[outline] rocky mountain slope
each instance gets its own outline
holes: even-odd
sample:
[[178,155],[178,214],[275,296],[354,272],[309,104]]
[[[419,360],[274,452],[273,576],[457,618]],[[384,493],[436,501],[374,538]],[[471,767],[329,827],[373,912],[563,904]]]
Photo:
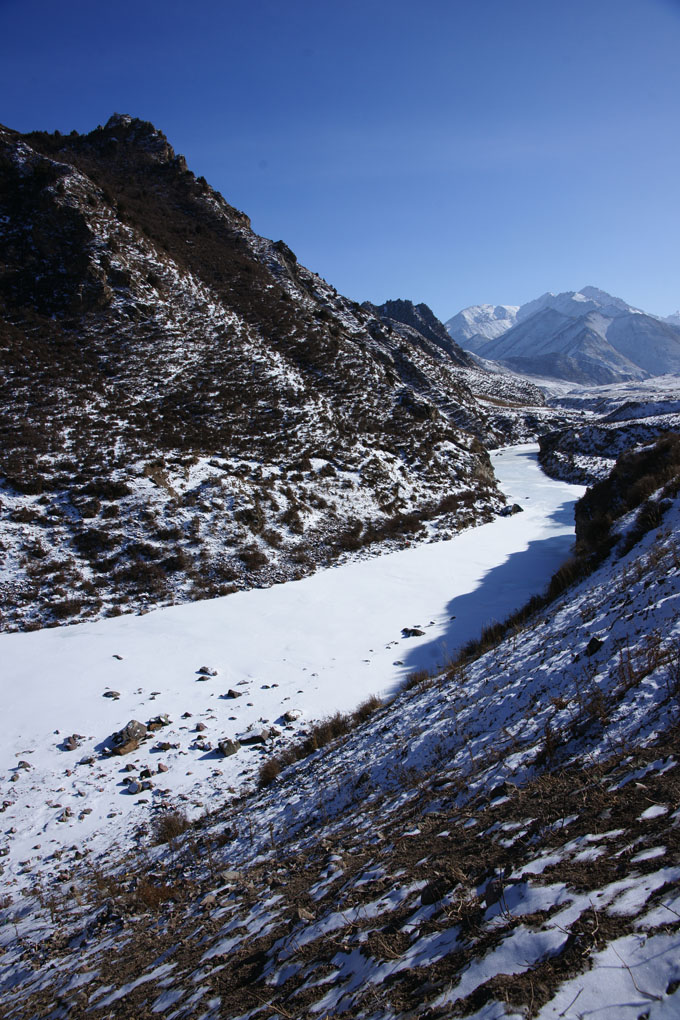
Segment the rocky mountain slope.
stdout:
[[651,316],[596,288],[588,286],[577,292],[549,293],[518,308],[509,306],[478,306],[467,309],[447,322],[449,333],[461,346],[485,359],[494,360],[513,370],[534,376],[564,379],[583,384],[603,384],[680,372],[680,328],[671,321]]
[[677,1015],[680,998],[680,886],[677,746],[680,680],[678,605],[680,598],[680,449],[677,436],[621,458],[611,479],[592,489],[577,507],[577,557],[558,572],[547,591],[503,624],[492,625],[441,670],[413,675],[397,698],[388,704],[367,706],[343,729],[338,720],[317,726],[298,757],[263,755],[258,792],[229,796],[192,826],[179,813],[163,815],[154,830],[136,832],[137,848],[96,867],[69,850],[55,882],[2,903],[0,986],[7,1020],[131,1017],[203,1020],[312,1016],[382,1020],[458,1017],[479,1020],[601,1016],[609,1020],[662,1020]]
[[680,433],[680,379],[668,376],[638,383],[597,387],[554,398],[555,404],[572,409],[582,409],[587,416],[576,425],[558,429],[540,438],[540,458],[543,469],[552,477],[587,484],[602,480],[613,470],[617,457],[629,450],[649,445],[662,436],[672,433]]
[[253,234],[247,217],[188,169],[162,133],[146,122],[118,115],[87,135],[0,130],[0,605],[2,628],[42,626],[203,597],[294,577],[362,550],[410,544],[487,519],[501,506],[485,446],[533,436],[565,414],[545,407],[541,394],[522,387],[470,368],[432,315],[420,316],[407,336],[376,312],[343,298],[333,287],[298,263],[291,249]]

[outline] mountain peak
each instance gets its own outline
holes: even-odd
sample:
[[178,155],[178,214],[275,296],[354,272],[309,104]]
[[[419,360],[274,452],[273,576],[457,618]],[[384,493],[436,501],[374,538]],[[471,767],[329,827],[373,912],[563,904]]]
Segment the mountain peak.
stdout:
[[503,323],[491,319],[492,306],[475,306],[465,309],[446,323],[450,335],[466,349],[520,373],[569,380],[573,382],[598,384],[680,371],[680,331],[674,318],[663,320],[647,314],[597,287],[586,285],[580,291],[548,292],[522,306]]

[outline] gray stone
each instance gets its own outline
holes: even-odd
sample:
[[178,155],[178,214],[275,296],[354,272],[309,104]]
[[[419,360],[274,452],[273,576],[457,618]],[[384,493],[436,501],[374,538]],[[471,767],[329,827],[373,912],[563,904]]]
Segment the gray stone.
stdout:
[[256,731],[247,731],[246,733],[239,735],[238,739],[241,745],[247,745],[264,744],[271,735],[271,731],[268,728]]
[[224,756],[229,756],[235,754],[240,749],[241,745],[240,741],[237,739],[234,740],[230,739],[222,739],[218,745],[219,749]]
[[113,744],[123,744],[131,740],[141,740],[147,735],[147,727],[142,723],[133,719],[128,722],[122,729],[114,734],[113,739]]
[[595,636],[593,636],[588,643],[585,649],[585,654],[590,657],[598,652],[605,642]]

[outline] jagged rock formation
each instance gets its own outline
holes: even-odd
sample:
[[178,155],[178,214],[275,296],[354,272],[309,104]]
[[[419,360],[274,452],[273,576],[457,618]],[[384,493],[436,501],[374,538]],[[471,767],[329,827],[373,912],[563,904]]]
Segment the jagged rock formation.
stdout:
[[393,327],[397,332],[416,343],[420,343],[420,338],[424,337],[444,350],[454,362],[462,367],[474,368],[475,364],[458,343],[453,342],[444,324],[440,322],[428,306],[423,303],[415,305],[410,300],[389,300],[378,307],[366,301],[362,306]]
[[647,314],[595,287],[587,286],[577,292],[549,293],[522,306],[472,306],[446,322],[449,333],[462,346],[482,358],[496,361],[512,370],[534,376],[557,378],[585,384],[602,384],[680,372],[680,328],[671,317],[665,320]]
[[[288,246],[254,235],[247,218],[189,170],[162,133],[146,122],[118,115],[87,135],[0,130],[0,427],[3,560],[0,587],[4,627],[31,626],[214,594],[294,576],[374,542],[406,542],[436,534],[436,520],[453,529],[482,520],[500,504],[481,439],[498,437],[460,370],[461,358],[421,310],[418,321],[431,335],[413,332],[408,339],[299,264]],[[513,439],[513,423],[505,418],[505,442]]]

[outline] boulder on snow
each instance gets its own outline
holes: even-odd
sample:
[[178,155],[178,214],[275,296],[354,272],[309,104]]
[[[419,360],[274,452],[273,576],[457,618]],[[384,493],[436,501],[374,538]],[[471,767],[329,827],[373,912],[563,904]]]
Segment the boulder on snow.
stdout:
[[234,699],[238,698],[242,696],[242,692],[238,692],[233,689],[229,689],[224,697],[228,699]]
[[72,751],[78,748],[83,738],[81,735],[74,733],[64,739],[61,745],[61,748],[66,751]]
[[167,714],[163,714],[155,717],[148,721],[146,729],[149,731],[156,731],[168,725],[172,722]]
[[514,515],[518,513],[523,512],[523,508],[519,504],[515,503],[510,506],[504,506],[499,512],[499,516],[506,517]]
[[290,723],[294,722],[298,720],[303,716],[303,712],[298,709],[290,709],[285,712],[283,717],[285,721]]
[[235,754],[240,748],[241,744],[238,739],[233,740],[226,738],[218,742],[218,747],[221,753],[225,756],[229,756]]
[[402,629],[402,636],[406,638],[408,637],[423,636],[425,631],[417,627],[412,627],[410,628],[406,627]]
[[246,733],[239,735],[238,740],[241,745],[247,745],[264,744],[272,734],[271,730],[267,728],[264,728],[260,730],[247,731]]
[[585,650],[585,654],[590,657],[596,653],[603,645],[605,642],[595,636],[593,636],[590,640],[586,646]]
[[138,748],[140,742],[147,734],[147,727],[142,723],[136,720],[130,720],[126,726],[112,735],[109,742],[111,748],[114,753],[120,755],[132,752]]
[[205,665],[200,667],[197,671],[198,676],[203,678],[210,677],[218,675],[218,671],[211,667]]

